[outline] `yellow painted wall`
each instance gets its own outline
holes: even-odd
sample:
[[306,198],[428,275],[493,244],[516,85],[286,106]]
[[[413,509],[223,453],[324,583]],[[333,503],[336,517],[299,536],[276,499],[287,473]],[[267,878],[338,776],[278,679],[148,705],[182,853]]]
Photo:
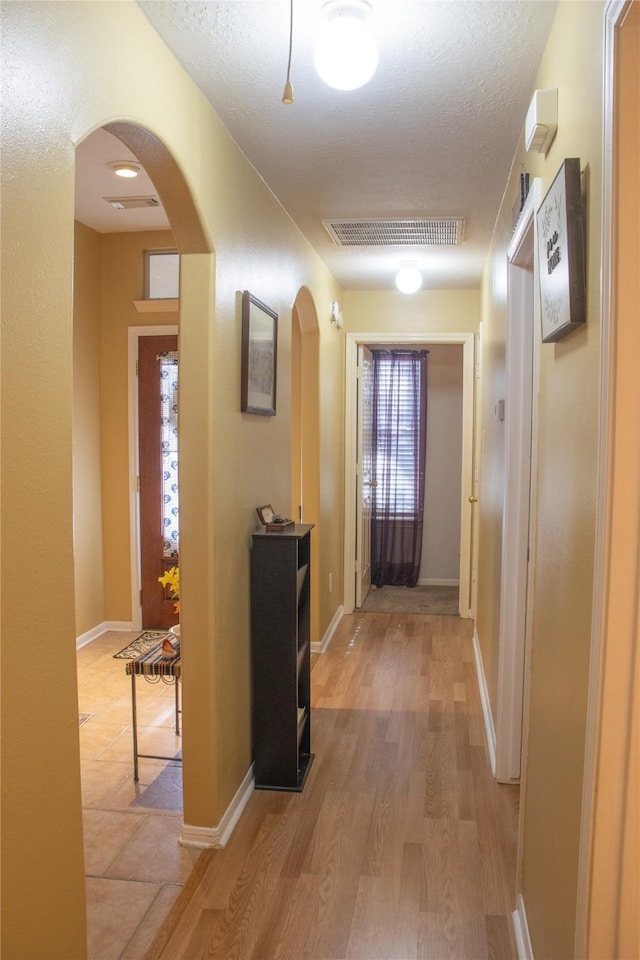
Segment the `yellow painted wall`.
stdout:
[[[333,279],[223,128],[217,117],[133,2],[98,2],[67,4],[12,4],[3,6],[3,51],[8,81],[3,94],[2,486],[3,956],[9,958],[81,958],[86,951],[76,682],[72,474],[73,350],[74,149],[96,127],[120,118],[149,130],[156,139],[140,137],[140,151],[169,212],[176,240],[184,245],[181,309],[181,492],[183,500],[184,772],[185,822],[204,829],[216,826],[250,767],[248,549],[257,503],[290,501],[290,310],[300,288],[307,285],[321,317],[340,293]],[[322,568],[340,570],[342,559],[343,338],[320,324],[322,497]],[[280,314],[278,413],[271,419],[240,414],[240,291],[247,287]],[[119,599],[125,582],[108,583],[106,617],[128,617]],[[122,451],[120,430],[103,424],[102,458]],[[321,628],[325,630],[338,603],[336,595],[320,597]],[[106,565],[117,566],[121,553],[105,548]],[[126,387],[119,378],[117,403],[124,402]],[[111,345],[102,338],[104,371]],[[55,576],[51,567],[52,544],[55,548]]]
[[[495,233],[492,254],[485,273],[483,293],[483,371],[480,413],[486,434],[486,452],[480,456],[481,522],[477,626],[494,714],[497,679],[497,634],[500,582],[501,506],[504,478],[500,470],[503,447],[490,411],[504,384],[504,344],[506,325],[506,250],[511,234],[511,207],[517,194],[517,176],[522,168],[541,178],[544,194],[565,157],[579,157],[584,174],[588,277],[588,323],[556,344],[542,344],[540,373],[538,467],[534,481],[538,498],[537,537],[533,546],[535,565],[529,686],[529,717],[522,799],[522,890],[535,957],[572,957],[574,944],[591,620],[595,524],[600,299],[601,111],[602,89],[603,4],[599,2],[562,2],[559,7],[534,87],[558,87],[559,129],[548,155],[525,155],[520,144]],[[495,511],[487,510],[487,502],[495,504]]]
[[177,325],[179,321],[178,313],[138,313],[133,301],[143,299],[144,281],[144,254],[146,250],[171,248],[176,244],[170,231],[147,231],[136,233],[105,234],[101,236],[101,360],[100,381],[102,397],[100,427],[102,467],[104,546],[105,620],[126,623],[132,620],[131,587],[129,466],[128,405],[128,331],[130,327],[143,326]]
[[73,338],[73,477],[75,588],[75,636],[80,637],[105,621],[102,521],[102,495],[100,441],[100,235],[81,224],[75,223]]
[[477,332],[480,318],[480,295],[478,290],[424,290],[410,296],[394,291],[347,291],[344,296],[344,330],[350,333],[396,331],[406,333],[438,332],[453,333]]
[[[318,318],[318,343],[307,349],[307,358],[319,350],[316,370],[320,417],[319,422],[320,427],[317,454],[308,453],[307,466],[309,471],[315,455],[321,472],[318,540],[320,545],[318,566],[319,620],[318,641],[322,640],[342,602],[344,587],[343,577],[344,497],[344,413],[345,339],[342,331],[337,331],[328,319],[331,302],[341,297],[336,287],[331,294],[327,289],[325,296],[316,298]],[[331,573],[334,590],[329,591],[329,577]],[[331,463],[331,470],[325,469]],[[314,489],[313,498],[318,495]]]

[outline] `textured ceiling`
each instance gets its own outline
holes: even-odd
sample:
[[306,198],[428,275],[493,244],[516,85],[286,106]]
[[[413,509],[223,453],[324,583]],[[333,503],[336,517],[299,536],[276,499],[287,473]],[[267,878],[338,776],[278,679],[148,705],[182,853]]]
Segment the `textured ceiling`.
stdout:
[[533,88],[537,68],[555,11],[555,2],[533,0],[373,0],[375,26],[381,56],[377,72],[367,86],[352,92],[333,91],[319,79],[313,66],[313,43],[318,29],[321,0],[294,0],[293,54],[291,76],[296,101],[288,107],[280,103],[286,74],[289,33],[289,0],[232,0],[225,2],[178,0],[138,0],[139,6],[210,101],[246,155],[346,289],[390,289],[399,260],[411,259],[411,248],[337,248],[321,221],[331,219],[464,217],[464,242],[458,246],[415,250],[427,287],[478,287],[485,254]]

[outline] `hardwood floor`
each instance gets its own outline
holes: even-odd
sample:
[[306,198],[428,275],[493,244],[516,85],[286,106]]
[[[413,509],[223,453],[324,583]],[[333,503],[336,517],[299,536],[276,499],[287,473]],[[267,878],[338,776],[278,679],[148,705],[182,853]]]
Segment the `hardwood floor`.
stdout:
[[229,958],[240,960],[315,960],[445,958],[511,958],[517,956],[510,918],[514,905],[518,787],[496,784],[489,769],[471,642],[472,623],[455,617],[384,614],[355,614],[344,618],[329,650],[318,658],[312,670],[312,747],[315,757],[303,794],[255,791],[226,849],[205,852],[148,955],[149,960],[191,960]]

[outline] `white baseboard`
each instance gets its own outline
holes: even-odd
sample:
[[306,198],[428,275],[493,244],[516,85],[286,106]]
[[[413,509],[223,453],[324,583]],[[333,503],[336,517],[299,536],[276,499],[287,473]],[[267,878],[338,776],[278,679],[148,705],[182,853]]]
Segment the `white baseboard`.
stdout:
[[459,579],[444,579],[426,578],[424,579],[418,579],[418,586],[459,586]]
[[322,653],[326,651],[341,620],[344,614],[344,609],[342,604],[337,609],[328,628],[324,635],[323,639],[319,642],[315,642],[311,644],[311,651],[315,653]]
[[109,631],[120,632],[130,632],[135,629],[132,622],[116,621],[105,621],[76,638],[76,649],[78,650]]
[[528,926],[524,902],[521,893],[518,897],[516,910],[512,914],[512,920],[515,936],[518,956],[518,960],[534,960],[534,954]]
[[473,638],[473,645],[476,670],[482,707],[488,751],[492,773],[495,777],[496,765],[496,737],[490,702],[483,665],[479,640],[476,629],[474,629]]
[[183,823],[178,841],[181,846],[196,848],[220,848],[225,846],[254,789],[253,764],[248,771],[230,804],[216,827],[210,827],[194,826]]

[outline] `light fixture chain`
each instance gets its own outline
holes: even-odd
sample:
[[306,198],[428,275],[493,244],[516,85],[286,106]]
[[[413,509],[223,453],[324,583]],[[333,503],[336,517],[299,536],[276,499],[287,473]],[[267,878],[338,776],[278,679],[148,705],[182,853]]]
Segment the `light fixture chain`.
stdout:
[[290,19],[289,42],[289,47],[287,69],[286,81],[282,98],[282,102],[286,104],[292,104],[294,99],[293,94],[293,89],[290,78],[292,55],[293,23],[293,0],[290,0]]

